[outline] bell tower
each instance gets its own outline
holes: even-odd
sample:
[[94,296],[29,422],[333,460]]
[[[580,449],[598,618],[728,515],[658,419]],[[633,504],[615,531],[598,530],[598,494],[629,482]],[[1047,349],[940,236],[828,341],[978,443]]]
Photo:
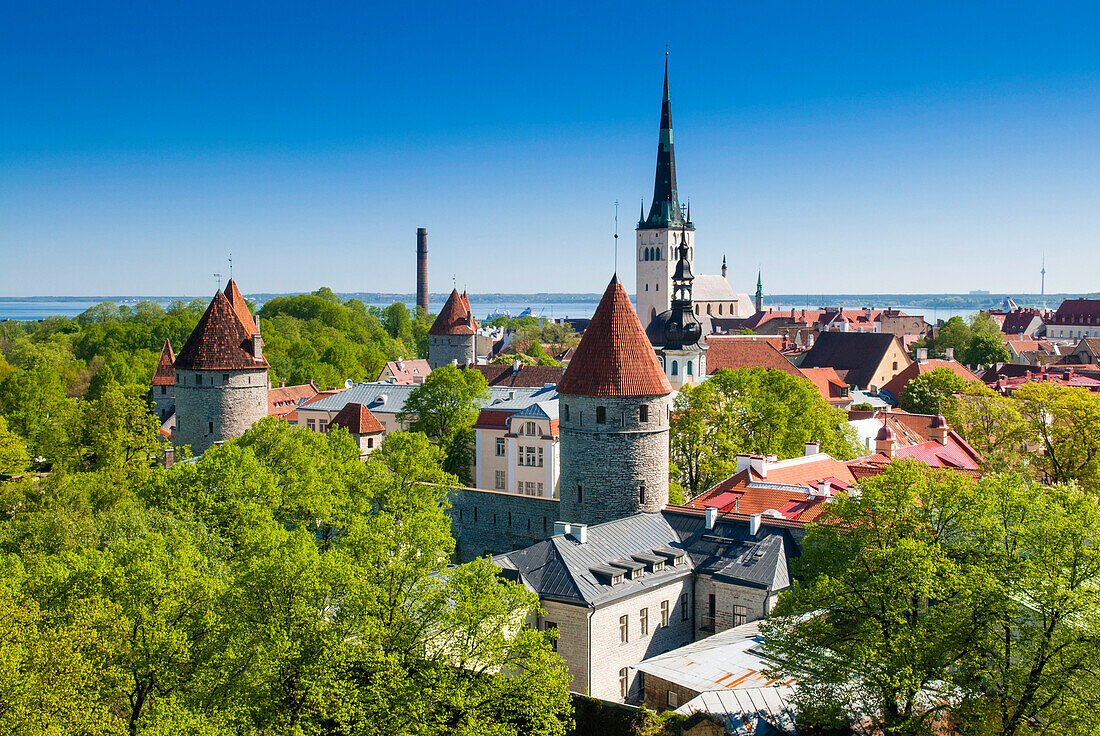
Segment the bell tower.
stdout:
[[682,213],[677,192],[669,85],[668,62],[666,54],[663,96],[653,200],[647,217],[642,210],[636,231],[637,239],[636,266],[636,300],[639,319],[645,329],[654,317],[670,309],[672,305],[672,282],[678,260],[677,254],[681,245],[687,245],[687,261],[692,265],[694,258],[694,229],[690,216],[690,209]]

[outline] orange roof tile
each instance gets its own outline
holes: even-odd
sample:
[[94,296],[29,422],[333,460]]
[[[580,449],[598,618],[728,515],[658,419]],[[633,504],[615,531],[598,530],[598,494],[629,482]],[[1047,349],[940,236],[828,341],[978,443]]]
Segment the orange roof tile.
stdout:
[[470,335],[475,334],[478,324],[471,314],[468,298],[461,295],[454,289],[441,310],[429,331],[430,335]]
[[175,361],[174,353],[168,339],[165,339],[152,380],[151,385],[156,386],[175,386],[174,368],[173,365]]
[[201,370],[233,370],[266,369],[270,366],[263,357],[253,357],[251,335],[235,313],[227,297],[221,291],[217,292],[174,363],[174,369]]
[[939,368],[945,368],[950,370],[960,377],[968,381],[977,382],[981,380],[958,361],[941,359],[929,359],[923,362],[917,361],[912,363],[895,376],[881,388],[897,399],[899,399],[909,381]]
[[672,390],[626,292],[616,277],[612,278],[558,386],[559,394],[590,396],[652,396],[669,394]]
[[706,362],[708,374],[712,374],[721,369],[736,369],[748,367],[761,367],[780,370],[797,376],[801,373],[770,341],[760,340],[749,340],[733,337],[717,337],[711,334],[706,341],[707,345]]
[[273,387],[268,389],[268,416],[283,416],[295,410],[303,400],[312,398],[320,391],[312,382],[302,385]]
[[384,428],[379,421],[370,411],[367,407],[360,403],[348,403],[331,421],[330,426],[343,426],[354,435],[373,434],[384,432]]
[[258,329],[245,300],[234,280],[230,279],[224,291],[226,297],[230,302],[235,313],[249,335],[256,334]]

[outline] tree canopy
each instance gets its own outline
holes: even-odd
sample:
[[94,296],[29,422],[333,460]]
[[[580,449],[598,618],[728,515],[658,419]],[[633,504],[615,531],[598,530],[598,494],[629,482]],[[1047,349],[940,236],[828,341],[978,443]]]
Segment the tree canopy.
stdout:
[[965,388],[973,381],[967,381],[949,368],[937,368],[929,372],[922,374],[911,380],[906,384],[899,399],[900,408],[910,413],[927,414],[941,414],[944,399]]
[[442,366],[433,370],[424,381],[410,392],[399,418],[402,422],[410,422],[410,430],[424,434],[445,451],[444,468],[467,485],[471,484],[470,472],[474,441],[473,426],[479,413],[481,405],[489,396],[488,384],[483,374],[476,370],[459,368],[452,366]]

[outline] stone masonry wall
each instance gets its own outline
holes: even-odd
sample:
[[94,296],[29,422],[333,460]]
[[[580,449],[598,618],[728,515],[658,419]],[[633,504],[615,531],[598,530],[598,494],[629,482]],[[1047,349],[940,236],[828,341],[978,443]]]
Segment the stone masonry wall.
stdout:
[[[594,524],[625,517],[638,512],[658,512],[668,503],[669,415],[670,396],[628,397],[586,397],[562,394],[559,401],[561,469],[559,479],[559,496],[562,502],[561,517],[563,521]],[[604,407],[606,414],[604,423],[597,423],[597,407]],[[639,410],[642,405],[648,406],[648,420],[642,423]],[[640,491],[643,486],[645,490],[643,503]]]
[[526,547],[553,535],[554,522],[559,520],[559,500],[478,489],[465,488],[454,490],[450,493],[452,532],[456,540],[458,558],[464,562],[486,554],[498,554]]
[[476,335],[467,335],[447,336],[429,335],[429,364],[432,369],[451,364],[455,360],[459,365],[476,363]]
[[[719,581],[700,575],[695,584],[696,612],[696,640],[730,629],[737,623],[734,619],[734,605],[746,608],[744,624],[763,618],[771,609],[774,604],[774,596],[770,596],[766,590]],[[709,598],[711,594],[715,595],[715,614],[712,622],[709,616]]]
[[151,386],[151,397],[154,405],[153,410],[159,421],[162,423],[167,419],[175,408],[175,386]]
[[[175,447],[190,446],[194,456],[199,455],[215,443],[241,436],[256,422],[267,416],[267,403],[268,391],[266,370],[236,371],[198,371],[176,370],[176,427],[172,440]],[[196,377],[201,375],[201,383],[196,383]]]

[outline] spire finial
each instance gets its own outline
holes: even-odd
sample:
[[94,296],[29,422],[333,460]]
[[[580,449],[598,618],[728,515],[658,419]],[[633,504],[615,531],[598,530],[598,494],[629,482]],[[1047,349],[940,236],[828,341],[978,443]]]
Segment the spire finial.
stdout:
[[618,244],[618,218],[619,202],[617,199],[614,203],[615,208],[614,225],[614,263],[615,273],[617,276],[617,260],[618,252],[617,248]]
[[228,259],[230,272],[230,279],[233,280],[233,262],[231,250],[228,255]]
[[213,274],[216,282],[216,288],[219,292],[221,289],[221,282],[222,274],[218,272]]

